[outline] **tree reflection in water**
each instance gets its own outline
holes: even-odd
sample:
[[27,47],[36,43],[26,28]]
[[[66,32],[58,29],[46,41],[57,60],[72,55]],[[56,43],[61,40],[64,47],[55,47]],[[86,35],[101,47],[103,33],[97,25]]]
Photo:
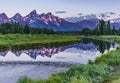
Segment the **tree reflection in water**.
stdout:
[[[98,51],[102,53],[104,53],[106,50],[109,51],[111,47],[112,48],[116,48],[115,44],[116,46],[116,44],[112,42],[113,43],[104,41],[90,39],[86,38],[83,38],[83,41],[81,43],[65,46],[60,47],[46,48],[45,47],[38,49],[39,48],[35,49],[26,50],[16,51],[12,50],[12,51],[17,57],[21,56],[22,53],[24,53],[28,55],[33,59],[37,59],[35,58],[40,55],[40,56],[45,57],[46,56],[50,58],[56,54],[60,52],[63,52],[67,49],[73,48],[82,50],[86,51],[84,50],[94,51]],[[4,51],[6,52],[0,52],[0,55],[5,57],[8,52],[9,51]]]

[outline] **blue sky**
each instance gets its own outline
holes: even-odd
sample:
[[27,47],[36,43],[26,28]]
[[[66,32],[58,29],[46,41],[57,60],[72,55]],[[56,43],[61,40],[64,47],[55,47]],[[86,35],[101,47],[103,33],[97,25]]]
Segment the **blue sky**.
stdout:
[[[19,12],[24,16],[30,12],[31,11],[35,9],[36,9],[39,14],[45,12],[45,13],[50,12],[51,12],[56,15],[62,17],[76,16],[79,13],[89,14],[92,13],[97,13],[112,12],[120,14],[120,0],[0,0],[0,13],[4,12],[10,17],[14,15],[15,13]],[[56,11],[66,11],[66,13],[59,13],[55,14]]]

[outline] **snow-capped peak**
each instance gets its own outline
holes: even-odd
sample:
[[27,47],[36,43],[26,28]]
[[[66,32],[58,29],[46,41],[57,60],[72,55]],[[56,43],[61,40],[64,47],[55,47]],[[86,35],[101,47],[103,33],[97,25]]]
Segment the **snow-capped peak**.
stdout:
[[[120,15],[117,14],[112,12],[107,12],[103,13],[95,14],[90,14],[84,15],[86,14],[79,15],[79,17],[70,17],[66,18],[66,20],[72,22],[76,22],[85,20],[98,19],[102,19],[106,21],[110,20],[112,22],[118,22],[119,21],[120,23]],[[119,19],[119,20],[118,21],[118,19]]]
[[36,10],[32,10],[34,11],[30,12],[30,14],[37,14]]
[[21,14],[17,13],[11,18],[17,19],[20,18],[22,18]]
[[1,18],[8,19],[7,15],[5,13],[1,13],[0,16]]
[[96,16],[98,19],[102,19],[106,21],[111,20],[111,21],[117,18],[120,18],[120,16],[115,13],[111,12],[107,12],[105,13],[101,13],[96,15]]

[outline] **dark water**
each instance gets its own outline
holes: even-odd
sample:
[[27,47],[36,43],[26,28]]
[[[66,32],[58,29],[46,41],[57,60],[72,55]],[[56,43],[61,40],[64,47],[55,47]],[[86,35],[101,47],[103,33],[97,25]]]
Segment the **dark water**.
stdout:
[[[0,61],[42,61],[47,62],[45,61],[54,62],[65,62],[78,63],[85,64],[90,60],[94,60],[94,59],[102,54],[115,49],[119,46],[118,44],[113,42],[109,42],[97,40],[95,40],[83,38],[82,42],[75,44],[68,45],[64,46],[58,46],[54,45],[51,47],[47,47],[47,48],[43,46],[38,46],[30,47],[30,48],[29,50],[27,46],[27,48],[27,50],[21,50],[20,51],[21,47],[18,47],[18,52],[16,48],[14,51],[14,48],[10,48],[10,50],[7,50],[3,52],[0,52]],[[26,49],[26,48],[24,48],[22,49]]]

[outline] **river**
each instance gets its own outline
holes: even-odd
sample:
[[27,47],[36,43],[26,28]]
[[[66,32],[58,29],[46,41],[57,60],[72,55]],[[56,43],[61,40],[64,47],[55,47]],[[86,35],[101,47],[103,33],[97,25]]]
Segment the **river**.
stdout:
[[19,50],[19,48],[14,50],[15,49],[11,48],[8,50],[7,50],[0,52],[0,83],[16,83],[19,78],[23,76],[27,76],[33,79],[45,79],[49,77],[52,74],[57,72],[66,71],[72,66],[80,64],[87,64],[89,60],[95,61],[96,57],[100,57],[103,54],[115,49],[119,46],[117,43],[113,42],[108,42],[104,41],[87,39],[83,39],[83,41],[75,44],[67,45],[63,46],[59,46],[55,47],[54,45],[51,47],[45,47],[39,48],[39,47],[31,49],[33,48],[31,48],[26,50],[26,48],[22,49]]

